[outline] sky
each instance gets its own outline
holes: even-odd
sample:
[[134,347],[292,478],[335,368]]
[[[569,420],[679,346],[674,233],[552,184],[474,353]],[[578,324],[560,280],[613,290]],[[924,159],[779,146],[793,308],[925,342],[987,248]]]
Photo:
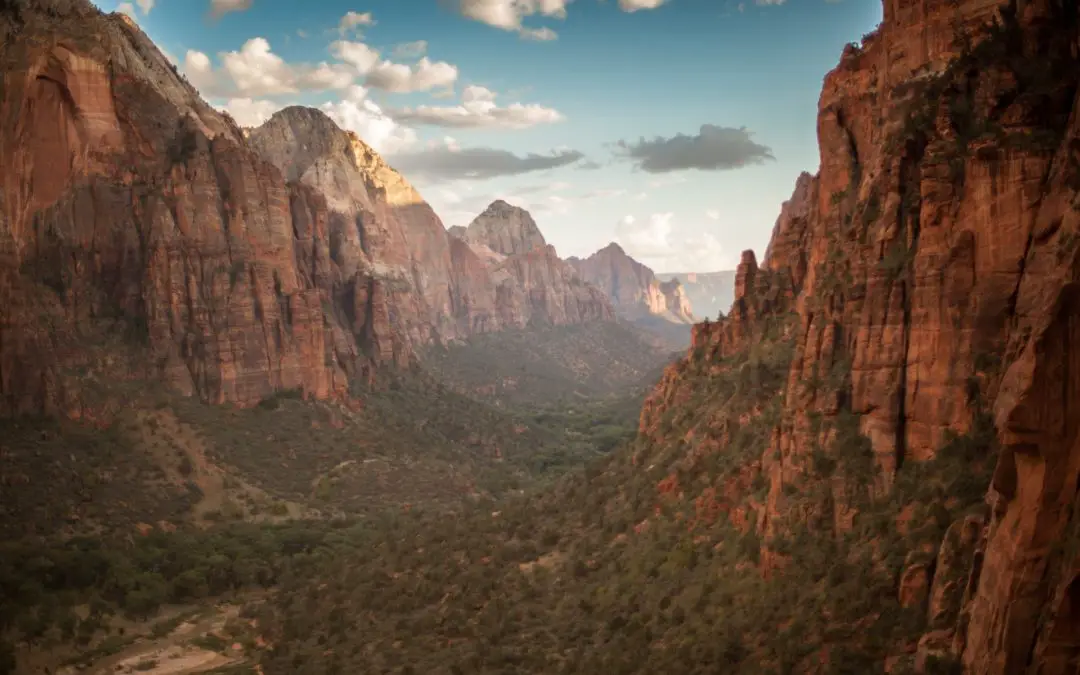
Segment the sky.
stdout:
[[466,225],[496,198],[528,209],[559,255],[584,257],[614,241],[657,272],[706,272],[733,268],[745,248],[763,254],[783,200],[789,199],[799,172],[818,170],[816,115],[822,79],[837,63],[843,47],[876,27],[882,18],[879,0],[161,0],[95,0],[100,9],[128,13],[213,105],[231,113],[242,126],[256,126],[282,107],[297,104],[322,108],[342,127],[355,131],[416,186],[447,226]]

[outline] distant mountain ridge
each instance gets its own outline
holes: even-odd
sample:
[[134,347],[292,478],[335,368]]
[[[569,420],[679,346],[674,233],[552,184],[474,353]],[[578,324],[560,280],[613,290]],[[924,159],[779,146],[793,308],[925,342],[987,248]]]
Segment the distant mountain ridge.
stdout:
[[574,267],[585,281],[603,290],[609,297],[617,313],[628,320],[636,320],[652,316],[658,317],[675,324],[691,324],[695,322],[692,305],[678,279],[660,281],[650,268],[631,257],[616,243],[612,243],[585,259],[569,258],[567,262]]
[[722,313],[726,314],[734,303],[735,269],[712,272],[657,273],[656,278],[664,282],[679,281],[698,318],[707,318],[714,319]]

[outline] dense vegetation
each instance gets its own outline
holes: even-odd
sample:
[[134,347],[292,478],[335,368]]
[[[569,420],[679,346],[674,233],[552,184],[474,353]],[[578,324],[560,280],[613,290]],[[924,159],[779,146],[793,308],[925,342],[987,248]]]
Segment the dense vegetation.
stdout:
[[[480,504],[451,523],[417,512],[385,525],[387,536],[373,547],[330,562],[314,578],[288,576],[266,620],[275,649],[263,656],[265,672],[583,673],[587,672],[784,673],[828,653],[829,673],[863,673],[878,668],[886,655],[925,629],[925,607],[900,608],[895,585],[909,553],[940,542],[949,524],[980,503],[992,463],[990,428],[981,422],[970,435],[954,439],[932,463],[907,465],[897,474],[895,490],[877,496],[864,488],[876,470],[864,439],[848,416],[840,415],[835,443],[819,452],[814,479],[789,493],[789,513],[812,512],[827,496],[813,490],[829,474],[852,486],[851,506],[859,509],[850,529],[838,531],[811,520],[793,518],[783,535],[765,541],[752,524],[767,487],[757,467],[774,426],[792,349],[780,323],[767,328],[756,345],[719,363],[702,353],[680,365],[684,386],[698,398],[665,413],[658,442],[641,439],[547,490],[515,499]],[[788,558],[767,581],[761,577],[762,553]],[[903,507],[916,507],[918,528],[896,528],[893,523]]]
[[431,349],[425,356],[425,365],[437,378],[456,390],[491,401],[503,407],[516,408],[553,404],[574,405],[585,399],[612,396],[625,397],[630,390],[644,395],[644,389],[656,382],[662,368],[672,357],[665,347],[640,329],[625,322],[595,322],[581,325],[535,328],[476,336],[466,342],[448,347]]

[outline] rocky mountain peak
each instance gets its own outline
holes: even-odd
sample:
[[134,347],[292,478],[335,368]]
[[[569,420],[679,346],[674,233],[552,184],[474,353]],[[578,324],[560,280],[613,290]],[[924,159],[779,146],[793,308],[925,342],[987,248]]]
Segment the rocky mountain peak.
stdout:
[[674,323],[693,323],[693,318],[689,300],[678,283],[661,284],[651,269],[629,256],[619,244],[612,242],[584,260],[574,259],[570,261],[584,280],[601,288],[611,297],[617,311],[624,317],[632,320],[650,316],[658,316]]
[[500,199],[493,202],[467,227],[466,238],[471,245],[489,247],[493,252],[503,255],[514,255],[528,252],[546,247],[547,243],[540,230],[529,212],[522,208],[514,206]]

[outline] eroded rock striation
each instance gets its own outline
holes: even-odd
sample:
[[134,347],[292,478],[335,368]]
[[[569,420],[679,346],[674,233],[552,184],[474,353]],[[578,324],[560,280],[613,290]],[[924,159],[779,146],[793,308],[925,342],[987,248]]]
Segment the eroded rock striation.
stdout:
[[536,227],[496,247],[526,257],[498,273],[448,236],[438,217],[407,182],[357,137],[342,131],[320,112],[296,107],[281,111],[261,128],[242,131],[229,117],[209,107],[134,23],[120,14],[104,15],[85,0],[21,0],[0,6],[0,297],[0,413],[49,411],[91,416],[86,393],[92,381],[150,377],[211,402],[254,403],[275,390],[299,388],[318,398],[336,394],[380,363],[409,363],[419,346],[536,321],[559,324],[610,318],[611,309],[601,294],[574,287],[544,252],[535,260]]
[[[1080,45],[1077,4],[1047,0],[1020,0],[1002,5],[991,0],[885,0],[883,25],[843,53],[840,65],[825,78],[819,113],[820,171],[799,177],[792,199],[784,205],[763,261],[745,253],[737,271],[734,305],[727,319],[698,325],[687,361],[672,367],[641,413],[641,433],[658,440],[669,437],[670,412],[696,396],[685,375],[694,364],[723,373],[734,355],[750,353],[750,365],[783,363],[784,382],[774,407],[755,411],[770,420],[765,452],[744,465],[747,472],[761,476],[764,491],[727,510],[760,539],[760,570],[766,578],[783,571],[792,551],[782,543],[805,532],[863,542],[879,556],[895,538],[899,558],[878,560],[883,570],[898,564],[893,581],[900,605],[924,614],[922,639],[891,645],[890,668],[905,659],[922,673],[936,660],[957,661],[967,673],[1074,673],[1080,653],[1080,422],[1080,78],[1075,64]],[[868,530],[866,515],[881,512],[885,529]],[[775,344],[790,347],[789,358],[770,360]],[[717,429],[720,446],[732,443],[732,429]],[[959,510],[975,489],[971,510]]]
[[571,258],[567,260],[585,281],[601,289],[611,298],[616,310],[622,317],[632,320],[650,316],[656,316],[675,323],[686,324],[693,323],[692,307],[679,279],[673,278],[661,282],[650,268],[633,259],[617,243],[612,243],[585,259]]

